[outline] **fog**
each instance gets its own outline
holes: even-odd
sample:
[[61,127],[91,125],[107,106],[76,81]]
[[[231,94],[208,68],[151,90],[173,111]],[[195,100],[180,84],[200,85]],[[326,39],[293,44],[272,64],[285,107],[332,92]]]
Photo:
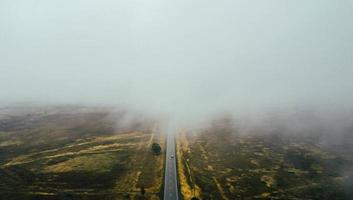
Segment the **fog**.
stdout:
[[314,110],[318,112],[347,112],[353,109],[353,2],[348,0],[337,1],[327,0],[318,1],[310,0],[291,1],[287,0],[250,1],[228,0],[215,1],[187,0],[176,1],[164,0],[139,1],[135,0],[107,0],[103,1],[83,0],[1,0],[0,5],[0,103],[4,105],[19,103],[109,105],[128,107],[153,113],[158,113],[178,119],[196,119],[220,112],[238,113],[254,115],[273,111]]

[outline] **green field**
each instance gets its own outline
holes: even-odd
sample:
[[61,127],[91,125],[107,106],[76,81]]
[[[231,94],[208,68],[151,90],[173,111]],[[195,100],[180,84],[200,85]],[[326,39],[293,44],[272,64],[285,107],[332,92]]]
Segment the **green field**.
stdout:
[[[56,108],[36,109],[21,113],[3,111],[0,120],[0,199],[8,200],[45,199],[51,200],[58,199],[62,200],[73,199],[101,200],[106,199],[159,199],[162,183],[164,156],[160,155],[154,155],[151,149],[151,143],[158,142],[164,150],[164,137],[158,129],[155,122],[142,117],[125,117],[129,114],[125,111],[109,112],[109,109],[91,108],[67,108]],[[145,189],[145,194],[141,196],[141,188]]]

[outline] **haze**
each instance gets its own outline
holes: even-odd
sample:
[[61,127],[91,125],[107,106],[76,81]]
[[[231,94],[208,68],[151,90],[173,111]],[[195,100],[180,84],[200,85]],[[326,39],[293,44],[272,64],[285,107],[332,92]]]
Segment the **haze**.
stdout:
[[62,0],[58,1],[32,0],[2,0],[0,4],[0,103],[5,104],[23,102],[120,105],[183,117],[198,116],[220,111],[252,111],[306,107],[320,109],[351,109],[353,100],[353,2],[348,0],[337,1],[325,0],[320,1],[308,0],[291,1],[287,0],[250,1],[225,0],[217,1],[185,0],[177,1],[165,0],[139,1],[135,0],[113,1]]

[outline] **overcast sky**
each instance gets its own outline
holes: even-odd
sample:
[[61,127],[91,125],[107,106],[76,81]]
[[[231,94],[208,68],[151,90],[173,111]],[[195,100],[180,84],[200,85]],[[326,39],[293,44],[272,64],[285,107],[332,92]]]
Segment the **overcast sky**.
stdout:
[[222,0],[73,0],[0,0],[0,102],[6,103],[31,101],[37,102],[118,104],[128,104],[134,107],[169,112],[178,112],[184,115],[221,110],[254,109],[265,109],[275,107],[327,106],[340,107],[351,107],[353,103],[353,0]]

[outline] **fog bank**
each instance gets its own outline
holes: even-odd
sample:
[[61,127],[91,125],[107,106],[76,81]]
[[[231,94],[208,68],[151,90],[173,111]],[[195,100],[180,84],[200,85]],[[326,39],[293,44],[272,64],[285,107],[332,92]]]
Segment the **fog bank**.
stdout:
[[45,104],[75,104],[121,106],[153,113],[158,113],[182,120],[193,120],[224,111],[234,113],[264,113],[275,110],[315,109],[321,112],[325,110],[339,110],[344,111],[353,109],[353,55],[353,3],[347,0],[339,1],[276,0],[264,1],[221,0],[216,2],[210,1],[164,1],[160,0],[146,1],[112,1],[63,0],[59,1],[31,0],[5,0],[0,2],[0,102],[5,105],[20,102],[37,102]]

